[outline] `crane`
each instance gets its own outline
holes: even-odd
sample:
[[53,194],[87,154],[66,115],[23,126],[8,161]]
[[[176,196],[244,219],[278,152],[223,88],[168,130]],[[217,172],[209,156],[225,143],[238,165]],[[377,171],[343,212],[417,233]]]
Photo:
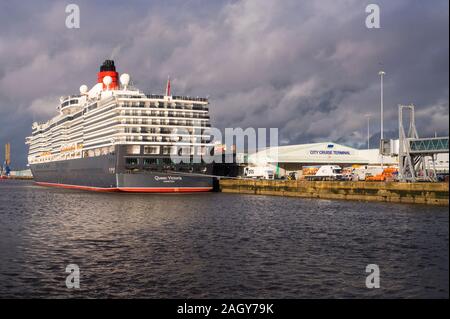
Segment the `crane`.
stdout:
[[7,143],[5,146],[5,158],[3,172],[4,175],[9,176],[10,174],[11,152],[10,154],[10,143]]

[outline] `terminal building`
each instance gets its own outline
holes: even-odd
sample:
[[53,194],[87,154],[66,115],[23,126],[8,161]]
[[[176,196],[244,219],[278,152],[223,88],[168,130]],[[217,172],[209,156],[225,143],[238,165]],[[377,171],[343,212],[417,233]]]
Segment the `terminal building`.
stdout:
[[278,177],[287,175],[291,172],[297,172],[301,174],[303,167],[308,166],[333,165],[338,165],[344,168],[357,165],[386,166],[398,166],[398,157],[381,156],[378,149],[357,149],[336,143],[328,142],[323,143],[319,143],[273,147],[248,155],[248,161],[250,166],[270,166],[276,168]]

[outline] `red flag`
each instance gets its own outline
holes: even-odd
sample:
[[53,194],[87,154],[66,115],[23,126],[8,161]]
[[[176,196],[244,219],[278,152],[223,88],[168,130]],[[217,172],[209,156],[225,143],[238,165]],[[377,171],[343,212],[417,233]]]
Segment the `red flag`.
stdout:
[[170,78],[168,78],[166,89],[166,96],[170,96]]

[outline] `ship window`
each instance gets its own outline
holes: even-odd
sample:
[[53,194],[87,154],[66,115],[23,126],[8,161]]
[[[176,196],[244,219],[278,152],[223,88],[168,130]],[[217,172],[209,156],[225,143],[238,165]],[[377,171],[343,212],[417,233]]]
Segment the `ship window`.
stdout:
[[171,150],[171,147],[169,146],[163,146],[162,153],[165,155],[169,155]]
[[126,158],[126,165],[130,166],[134,166],[138,165],[138,158]]
[[145,146],[144,149],[144,154],[159,154],[159,147],[155,146]]
[[152,165],[157,164],[157,159],[153,158],[145,158],[144,161],[144,165]]
[[140,145],[128,145],[127,148],[127,154],[140,154]]

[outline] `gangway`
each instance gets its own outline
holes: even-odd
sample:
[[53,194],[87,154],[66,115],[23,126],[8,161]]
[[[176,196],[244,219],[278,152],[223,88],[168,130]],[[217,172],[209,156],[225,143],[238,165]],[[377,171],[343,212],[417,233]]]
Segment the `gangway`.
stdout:
[[[399,181],[406,182],[429,181],[433,182],[437,181],[435,165],[435,155],[439,153],[449,153],[449,148],[448,143],[450,137],[419,138],[415,124],[415,116],[414,105],[399,105],[399,148],[398,152],[399,160]],[[404,111],[409,111],[409,123],[407,133],[405,130],[403,117]],[[431,157],[431,161],[427,161],[427,157]]]
[[422,138],[414,139],[410,140],[410,153],[427,153],[432,154],[445,153],[449,153],[449,137],[437,137],[435,138]]

